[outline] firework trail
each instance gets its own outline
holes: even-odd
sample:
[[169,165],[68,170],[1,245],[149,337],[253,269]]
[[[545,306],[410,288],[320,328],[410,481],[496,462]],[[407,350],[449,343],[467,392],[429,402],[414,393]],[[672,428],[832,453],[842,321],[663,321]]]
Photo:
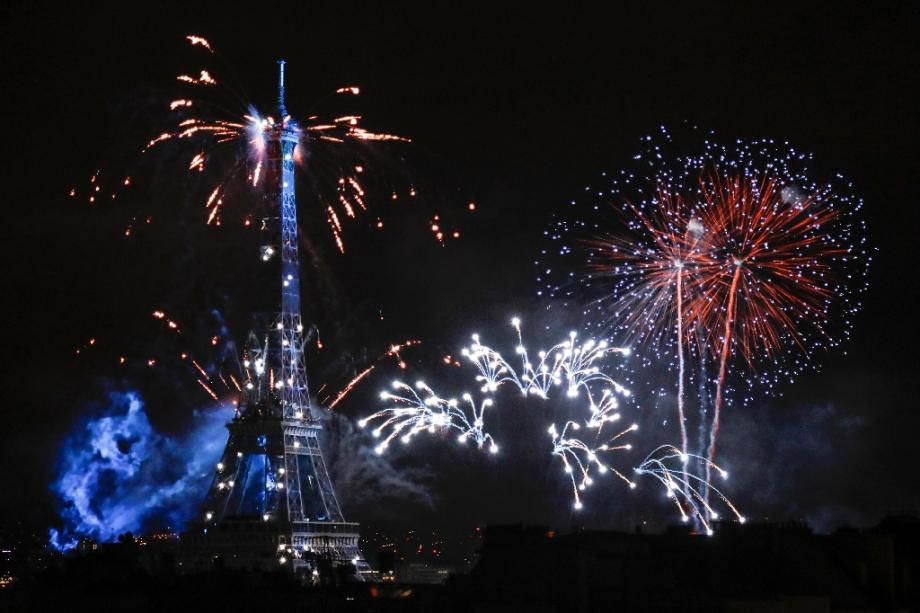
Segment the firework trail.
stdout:
[[386,392],[381,392],[381,399],[398,405],[383,409],[359,421],[359,426],[363,428],[370,422],[381,420],[380,424],[371,431],[376,439],[387,429],[389,434],[376,447],[377,454],[382,454],[393,439],[399,436],[402,443],[408,444],[417,433],[425,431],[432,433],[440,430],[455,429],[459,431],[458,442],[463,443],[471,439],[481,448],[489,442],[489,452],[498,453],[498,447],[491,435],[483,430],[485,409],[493,404],[492,398],[485,398],[477,405],[469,393],[462,394],[462,399],[469,407],[469,413],[461,407],[460,403],[454,398],[449,399],[441,398],[424,382],[417,382],[414,387],[396,380],[392,386],[402,394]]
[[[580,388],[589,389],[589,384],[596,381],[606,385],[618,394],[629,397],[629,390],[602,372],[598,364],[608,354],[615,353],[627,356],[631,353],[628,348],[610,346],[607,341],[590,339],[584,343],[578,343],[576,331],[570,332],[568,339],[556,344],[548,350],[540,350],[537,355],[540,361],[535,364],[530,360],[521,332],[520,319],[516,317],[510,320],[517,333],[518,344],[515,350],[521,359],[522,367],[520,376],[499,352],[481,343],[478,333],[472,336],[473,344],[460,352],[480,371],[475,380],[482,383],[481,392],[495,392],[503,383],[510,383],[518,388],[524,395],[533,394],[546,400],[552,386],[565,384],[568,397],[578,397]],[[609,403],[613,409],[617,409],[616,398],[611,395]]]
[[393,357],[397,359],[397,363],[400,368],[405,368],[405,363],[400,356],[400,352],[405,349],[414,346],[418,345],[422,342],[418,340],[407,340],[405,342],[391,345],[389,349],[380,356],[375,361],[360,372],[339,391],[328,405],[328,409],[332,409],[344,399],[355,387],[359,383],[375,370],[378,364],[386,358]]
[[[687,456],[674,446],[664,445],[652,451],[634,471],[638,475],[650,475],[662,484],[665,488],[668,498],[672,499],[684,522],[692,518],[700,522],[707,534],[712,535],[711,520],[719,520],[719,515],[709,503],[710,493],[714,493],[726,506],[737,521],[743,523],[747,520],[723,493],[711,485],[710,481],[687,472],[685,468],[688,462]],[[703,456],[693,456],[694,459],[715,470],[723,480],[727,480],[729,474]],[[668,465],[677,459],[678,467],[674,468]]]
[[[185,366],[192,375],[199,389],[212,399],[224,405],[238,406],[240,394],[259,386],[276,384],[273,373],[264,368],[264,363],[260,358],[263,348],[258,339],[250,334],[248,346],[240,353],[237,349],[237,343],[229,336],[218,311],[212,311],[220,330],[218,334],[207,333],[207,342],[194,342],[202,336],[201,330],[194,331],[190,334],[184,334],[184,326],[162,309],[155,309],[151,316],[162,324],[176,342],[170,344],[166,352],[144,349],[143,360],[147,368],[161,367],[174,362]],[[393,343],[371,363],[333,394],[329,394],[319,402],[331,409],[341,402],[385,360],[393,358],[401,369],[407,367],[402,358],[402,351],[422,343],[418,340],[411,339],[400,343]],[[139,361],[137,356],[132,356],[122,348],[117,361],[120,366],[128,366]],[[97,338],[93,337],[74,351],[79,356],[89,349],[98,349]]]
[[[552,455],[559,458],[563,461],[565,473],[570,476],[574,500],[574,507],[577,511],[583,507],[579,493],[594,483],[591,473],[593,467],[600,475],[611,471],[626,483],[632,490],[637,485],[619,471],[602,460],[600,454],[622,450],[629,450],[633,447],[629,443],[616,445],[612,444],[618,439],[638,429],[636,423],[617,434],[606,442],[595,447],[590,446],[582,440],[567,436],[569,428],[576,431],[580,429],[580,425],[574,421],[567,421],[560,432],[553,423],[547,430],[551,436],[553,446]],[[576,470],[580,480],[576,481]]]
[[[863,203],[839,175],[825,181],[814,180],[808,167],[812,157],[769,139],[723,145],[710,138],[692,138],[689,153],[664,130],[659,141],[647,136],[632,168],[610,177],[608,186],[593,193],[583,216],[573,200],[571,218],[559,217],[547,234],[555,246],[542,252],[539,277],[545,294],[567,306],[582,305],[585,316],[646,350],[641,360],[651,368],[653,358],[676,370],[677,414],[681,437],[680,460],[697,462],[710,485],[722,410],[729,397],[734,372],[749,390],[743,402],[750,402],[755,386],[771,391],[778,384],[817,364],[816,354],[837,347],[850,333],[854,314],[859,310],[869,261],[864,223],[856,216]],[[699,389],[700,426],[708,431],[697,456],[688,453],[686,384],[695,378]],[[717,362],[711,415],[707,414],[711,395],[704,365],[710,354]],[[684,474],[681,484],[687,497],[693,476]],[[688,370],[688,360],[698,368]]]

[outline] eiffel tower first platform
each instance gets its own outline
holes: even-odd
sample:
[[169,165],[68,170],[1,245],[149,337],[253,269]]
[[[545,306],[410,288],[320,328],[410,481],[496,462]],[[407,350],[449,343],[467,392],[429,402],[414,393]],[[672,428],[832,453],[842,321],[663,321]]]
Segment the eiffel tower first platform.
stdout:
[[228,424],[229,438],[194,527],[183,535],[183,565],[189,570],[215,567],[262,570],[291,570],[319,581],[325,573],[347,574],[361,581],[370,570],[359,549],[359,524],[344,520],[318,441],[321,425],[312,412],[304,361],[304,329],[300,311],[298,233],[294,180],[295,152],[302,133],[287,113],[284,100],[284,64],[281,60],[278,107],[280,121],[265,123],[265,209],[260,250],[261,280],[265,302],[247,342],[243,357],[244,388],[236,417]]

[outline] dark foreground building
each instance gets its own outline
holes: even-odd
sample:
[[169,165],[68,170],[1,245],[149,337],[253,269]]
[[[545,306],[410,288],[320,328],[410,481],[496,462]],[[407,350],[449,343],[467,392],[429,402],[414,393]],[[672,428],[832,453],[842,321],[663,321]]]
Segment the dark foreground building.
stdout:
[[315,586],[288,572],[243,571],[224,568],[198,574],[181,570],[178,539],[123,538],[119,543],[86,547],[63,558],[42,573],[23,574],[7,588],[0,589],[0,611],[108,610],[155,611],[238,611],[282,607],[291,611],[373,611],[503,613],[507,612],[572,613],[603,611],[677,612],[828,613],[920,610],[920,518],[909,516],[888,517],[874,528],[861,531],[847,527],[828,535],[815,535],[803,523],[722,524],[711,538],[676,529],[657,534],[581,530],[561,536],[539,526],[495,526],[486,529],[478,562],[468,574],[454,575],[444,585],[361,582],[328,559],[323,582]]
[[914,611],[920,609],[920,586],[917,582],[920,559],[920,521],[915,517],[891,517],[872,530],[841,529],[830,535],[815,535],[803,524],[721,525],[713,537],[701,537],[679,529],[653,535],[582,531],[559,537],[544,529],[532,527],[495,527],[487,530],[480,562],[469,576],[456,578],[453,587],[458,611],[730,611],[763,613],[889,611]]

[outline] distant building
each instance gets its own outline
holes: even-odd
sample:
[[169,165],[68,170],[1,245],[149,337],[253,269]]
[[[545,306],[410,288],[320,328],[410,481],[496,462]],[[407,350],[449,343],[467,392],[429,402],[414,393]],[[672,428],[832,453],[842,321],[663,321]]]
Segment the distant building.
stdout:
[[402,563],[397,568],[396,577],[396,581],[402,583],[441,584],[447,581],[451,574],[454,572],[452,567],[436,565],[422,562]]

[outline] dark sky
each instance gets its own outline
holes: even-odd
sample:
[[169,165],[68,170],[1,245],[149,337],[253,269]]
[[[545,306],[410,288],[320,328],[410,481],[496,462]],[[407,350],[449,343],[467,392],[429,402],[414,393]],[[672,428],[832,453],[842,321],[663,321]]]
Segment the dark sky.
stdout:
[[[500,330],[510,314],[536,310],[532,262],[550,214],[605,170],[617,169],[635,150],[641,135],[687,120],[731,138],[776,137],[813,152],[823,166],[844,172],[863,195],[872,244],[878,248],[868,295],[846,355],[827,356],[823,371],[787,387],[783,398],[740,410],[726,419],[727,452],[744,456],[731,494],[755,516],[804,516],[821,525],[842,521],[869,523],[887,512],[920,507],[914,462],[920,417],[914,386],[918,376],[915,248],[918,220],[918,10],[908,3],[821,7],[661,5],[602,12],[562,5],[545,11],[498,9],[488,4],[364,10],[356,5],[310,2],[213,9],[148,7],[67,8],[30,2],[2,8],[4,124],[3,186],[6,317],[3,422],[0,432],[0,517],[45,522],[53,509],[48,490],[60,441],[106,384],[121,377],[109,363],[78,364],[73,349],[97,334],[129,346],[141,343],[150,309],[165,302],[191,320],[245,293],[247,281],[213,263],[234,250],[233,242],[176,223],[174,235],[152,235],[145,247],[124,247],[118,211],[95,211],[66,197],[67,191],[113,160],[116,165],[158,128],[148,113],[177,73],[198,66],[182,38],[193,33],[207,37],[255,101],[267,107],[274,89],[276,57],[289,60],[289,108],[347,83],[362,86],[361,111],[378,127],[413,136],[416,162],[427,169],[437,208],[445,210],[474,198],[482,214],[463,219],[463,240],[438,249],[421,226],[406,226],[333,264],[340,300],[362,313],[384,304],[394,316],[361,343],[364,323],[343,335],[342,345],[375,353],[385,340],[419,336],[435,347],[455,347],[477,328]],[[443,515],[421,505],[408,511],[420,521],[560,521],[529,497],[565,496],[543,476],[547,463],[525,455],[511,476],[500,476],[495,465],[466,464],[489,475],[481,480],[449,474],[433,486]],[[189,409],[167,394],[151,413],[164,429],[181,429]],[[176,275],[193,256],[201,278],[218,279],[206,289]],[[173,204],[163,192],[143,192],[153,211],[190,210]],[[446,456],[434,453],[428,469],[438,472]],[[643,512],[610,513],[633,520]]]

